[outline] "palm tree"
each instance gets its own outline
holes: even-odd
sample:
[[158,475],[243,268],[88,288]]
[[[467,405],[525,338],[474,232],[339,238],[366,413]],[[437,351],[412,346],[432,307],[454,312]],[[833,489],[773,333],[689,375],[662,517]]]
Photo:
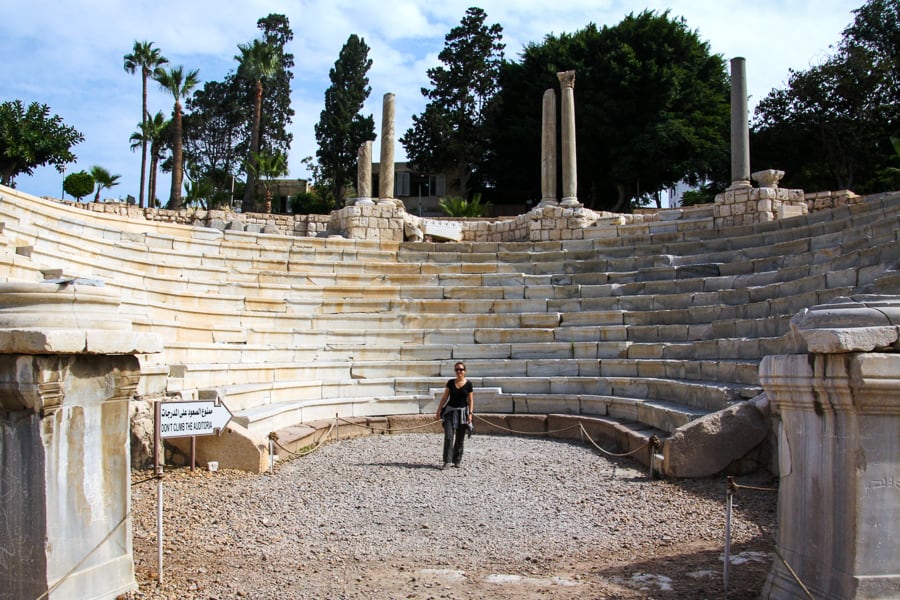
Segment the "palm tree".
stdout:
[[169,137],[168,133],[172,122],[166,119],[161,111],[144,122],[138,124],[138,131],[134,132],[130,137],[132,151],[149,145],[149,154],[150,164],[148,182],[147,207],[155,206],[156,194],[156,179],[160,160],[162,160],[167,141]]
[[186,73],[181,65],[167,70],[161,70],[153,76],[161,87],[170,92],[174,98],[174,104],[172,122],[172,134],[171,138],[173,157],[172,181],[168,206],[174,209],[181,208],[181,193],[183,177],[182,122],[182,106],[180,100],[187,97],[193,89],[199,85],[198,69],[193,70]]
[[[147,83],[150,76],[161,70],[163,65],[168,63],[167,59],[161,55],[160,50],[152,47],[154,42],[142,41],[135,41],[133,49],[131,53],[124,55],[124,62],[123,66],[126,72],[133,74],[140,68],[142,80],[142,124],[147,122],[150,117],[147,108]],[[139,199],[139,206],[143,208],[145,201],[145,186],[147,159],[147,140],[141,144],[142,154]]]
[[[250,149],[251,163],[254,155],[259,152],[263,90],[263,81],[273,75],[280,66],[278,54],[273,46],[259,40],[255,40],[249,44],[239,44],[240,55],[234,56],[239,63],[238,73],[245,78],[254,82],[255,89]],[[244,196],[244,204],[248,203],[254,198],[255,190],[255,182],[254,175],[248,171],[247,183]]]
[[94,202],[99,202],[102,189],[114,187],[119,184],[120,175],[113,175],[106,169],[98,165],[95,165],[91,167],[90,173],[97,185]]
[[263,184],[265,192],[265,210],[267,214],[272,212],[272,201],[270,187],[272,179],[288,174],[287,159],[285,154],[280,152],[270,153],[262,152],[264,153],[254,153],[247,166],[248,173],[252,173],[257,178],[263,177]]

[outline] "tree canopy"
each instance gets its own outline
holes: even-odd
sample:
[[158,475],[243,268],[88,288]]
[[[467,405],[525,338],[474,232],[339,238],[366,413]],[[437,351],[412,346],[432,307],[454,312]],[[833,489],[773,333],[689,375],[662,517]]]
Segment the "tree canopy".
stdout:
[[38,166],[53,165],[62,174],[67,163],[76,161],[76,157],[71,150],[74,145],[84,140],[84,136],[73,127],[66,125],[58,115],[51,115],[48,105],[32,102],[26,110],[23,101],[16,100],[0,103],[0,184],[13,186],[18,175],[22,174],[31,175]]
[[428,100],[423,114],[413,116],[413,125],[400,139],[412,164],[420,171],[449,171],[458,180],[461,193],[466,196],[471,188],[480,187],[483,179],[483,169],[489,150],[485,127],[488,106],[492,103],[498,90],[500,70],[503,58],[502,27],[498,24],[489,25],[485,23],[487,16],[482,9],[475,7],[468,9],[460,23],[445,36],[445,45],[438,57],[443,64],[427,71],[432,88],[422,88],[422,93]]
[[209,81],[187,101],[188,110],[184,122],[185,157],[197,175],[206,179],[214,187],[214,196],[219,199],[231,191],[233,177],[246,176],[245,196],[249,201],[244,208],[251,211],[255,198],[254,172],[247,170],[253,153],[288,153],[293,136],[287,130],[294,112],[291,107],[290,86],[295,58],[284,48],[294,38],[286,16],[273,13],[257,21],[261,36],[246,44],[238,44],[237,66],[220,81]]
[[502,89],[490,115],[491,160],[490,173],[500,189],[532,199],[540,197],[541,98],[545,89],[559,90],[557,71],[576,70],[575,101],[579,199],[591,208],[625,210],[684,180],[694,183],[727,176],[729,139],[729,85],[723,57],[711,53],[708,45],[680,19],[670,19],[668,12],[647,11],[626,16],[619,24],[599,29],[594,23],[573,34],[548,35],[542,43],[527,44],[520,61],[504,63],[501,76]]
[[69,194],[79,200],[93,191],[95,182],[93,176],[82,169],[81,171],[71,173],[64,178],[63,183],[63,188],[64,192]]
[[373,62],[368,56],[369,48],[363,39],[353,33],[342,48],[338,58],[329,74],[331,85],[325,92],[324,108],[315,127],[315,134],[318,145],[316,154],[320,173],[325,180],[316,183],[330,186],[337,206],[343,206],[347,186],[353,182],[356,169],[358,147],[365,141],[375,139],[375,127],[372,115],[363,116],[360,112],[371,91],[367,74]]
[[900,134],[900,0],[871,0],[854,12],[855,21],[844,30],[842,41],[834,53],[820,64],[803,71],[792,71],[786,88],[773,90],[758,104],[752,125],[751,156],[755,168],[777,168],[786,171],[782,185],[813,191],[836,189],[852,189],[863,194],[896,188],[900,181],[891,170],[897,164],[890,138]]

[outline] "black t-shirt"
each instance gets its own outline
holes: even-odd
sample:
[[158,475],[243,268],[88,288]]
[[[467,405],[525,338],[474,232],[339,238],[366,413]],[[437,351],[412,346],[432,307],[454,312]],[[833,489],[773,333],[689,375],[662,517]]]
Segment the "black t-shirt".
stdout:
[[456,379],[449,379],[446,386],[450,391],[446,406],[455,408],[466,407],[468,406],[468,394],[473,391],[473,387],[471,381],[467,380],[465,384],[460,388],[456,388]]

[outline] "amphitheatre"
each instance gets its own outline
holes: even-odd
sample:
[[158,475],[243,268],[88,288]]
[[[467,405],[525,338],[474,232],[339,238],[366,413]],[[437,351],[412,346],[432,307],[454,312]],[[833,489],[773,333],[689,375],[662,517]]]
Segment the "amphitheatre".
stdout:
[[[197,437],[194,451],[199,465],[264,473],[275,460],[328,440],[432,426],[436,403],[456,361],[466,362],[474,385],[478,434],[524,432],[593,440],[663,478],[698,478],[768,469],[780,476],[778,548],[785,561],[772,564],[764,597],[801,597],[799,580],[818,598],[887,598],[900,592],[898,435],[900,388],[897,381],[900,192],[864,197],[845,191],[811,194],[778,187],[777,173],[756,173],[757,187],[739,167],[735,184],[709,205],[623,215],[591,211],[574,202],[545,202],[520,217],[421,223],[385,195],[322,216],[243,214],[222,211],[142,209],[127,205],[66,203],[0,187],[3,377],[0,493],[8,536],[0,546],[5,561],[18,557],[4,584],[20,597],[112,597],[134,587],[128,502],[131,459],[140,467],[152,456],[152,406],[160,401],[215,401],[225,404],[234,416],[221,435]],[[183,458],[192,454],[189,437],[167,440]],[[438,239],[427,227],[454,234],[459,240]],[[83,536],[81,548],[61,542]]]

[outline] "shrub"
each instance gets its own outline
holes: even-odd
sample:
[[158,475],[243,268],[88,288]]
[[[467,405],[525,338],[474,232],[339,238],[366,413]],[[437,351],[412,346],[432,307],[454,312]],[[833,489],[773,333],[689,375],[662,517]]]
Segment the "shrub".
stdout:
[[78,172],[72,173],[65,177],[63,184],[63,190],[80,201],[85,196],[89,194],[93,191],[95,184],[94,177],[89,173],[83,170]]
[[490,203],[481,203],[481,194],[475,194],[471,200],[459,197],[447,197],[440,200],[439,205],[446,215],[453,217],[484,217],[491,206]]
[[334,208],[334,202],[322,197],[318,194],[314,192],[300,192],[292,197],[291,201],[292,211],[295,214],[329,214]]

